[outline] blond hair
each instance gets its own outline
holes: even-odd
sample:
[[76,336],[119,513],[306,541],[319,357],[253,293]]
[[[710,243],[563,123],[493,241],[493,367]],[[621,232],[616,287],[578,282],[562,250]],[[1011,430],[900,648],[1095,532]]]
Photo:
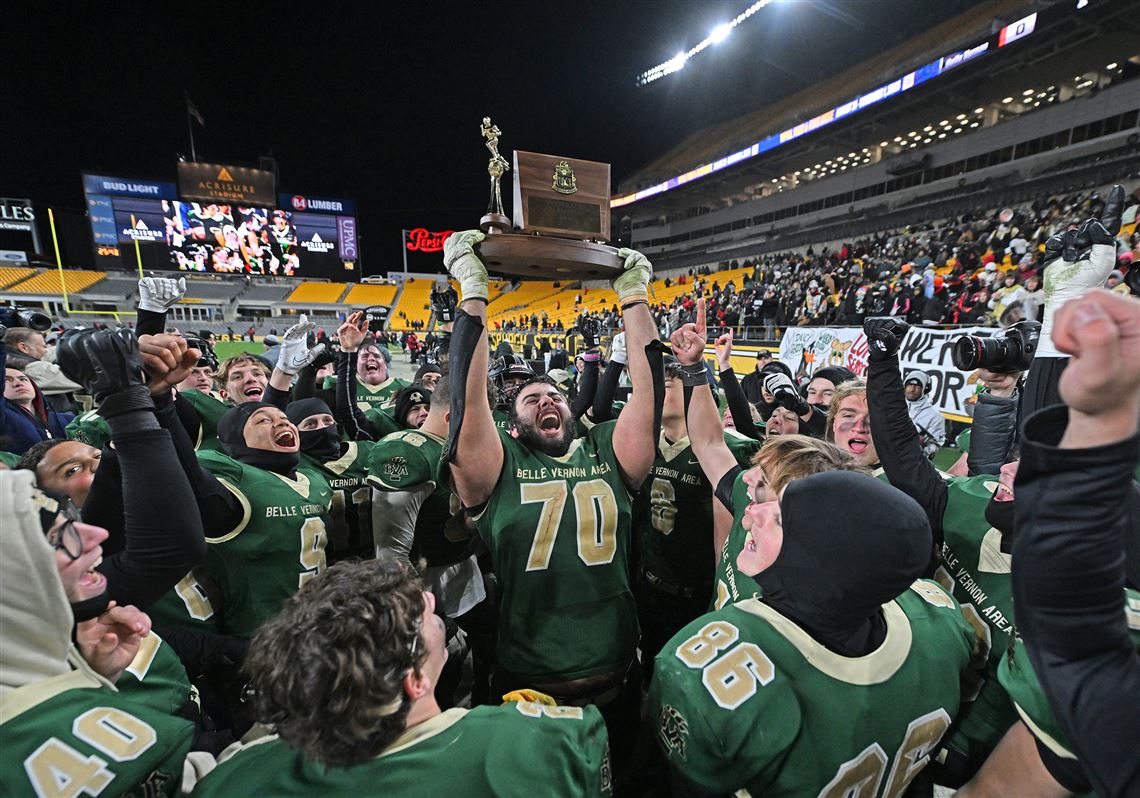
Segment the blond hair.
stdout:
[[769,489],[776,495],[792,481],[804,478],[813,474],[830,471],[853,471],[870,475],[869,470],[857,463],[851,455],[831,443],[803,435],[793,434],[768,439],[753,457],[752,463],[763,470]]
[[834,441],[833,429],[839,406],[843,400],[852,396],[861,396],[866,398],[867,390],[866,378],[860,377],[837,386],[828,409],[825,425],[825,437],[827,441]]
[[222,362],[217,372],[213,375],[215,382],[224,387],[228,379],[230,372],[236,367],[248,364],[254,364],[260,367],[268,380],[271,373],[269,368],[264,361],[252,354],[248,353],[242,353],[231,356]]

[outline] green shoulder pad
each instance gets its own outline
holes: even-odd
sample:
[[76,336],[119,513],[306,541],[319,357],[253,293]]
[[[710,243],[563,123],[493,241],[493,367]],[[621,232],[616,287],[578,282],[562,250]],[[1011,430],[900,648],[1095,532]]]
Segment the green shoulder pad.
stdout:
[[382,437],[401,431],[402,429],[390,410],[383,409],[374,405],[372,408],[364,412],[364,416],[377,436]]
[[437,464],[433,464],[430,456],[431,450],[424,447],[431,440],[414,430],[405,430],[388,435],[373,447],[368,460],[368,482],[378,489],[392,491],[409,490],[437,480]]
[[214,476],[224,478],[235,485],[239,484],[243,477],[244,471],[242,464],[230,457],[220,452],[214,451],[198,451],[197,455],[200,465]]
[[105,419],[94,410],[79,415],[68,424],[66,428],[67,438],[82,442],[97,448],[101,448],[111,440],[111,430]]

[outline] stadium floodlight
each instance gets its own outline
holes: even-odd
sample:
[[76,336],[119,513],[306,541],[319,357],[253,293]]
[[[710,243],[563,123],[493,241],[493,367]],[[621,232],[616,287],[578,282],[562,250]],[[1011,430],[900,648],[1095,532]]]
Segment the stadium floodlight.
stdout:
[[981,114],[985,111],[983,107],[979,107],[975,109],[974,108],[974,113],[977,114]]
[[728,37],[735,27],[743,22],[773,0],[757,0],[730,21],[717,26],[712,30],[708,36],[693,47],[667,61],[641,73],[636,80],[638,85],[644,86],[669,74],[675,73],[685,66],[688,60],[711,45],[719,43]]
[[1004,97],[1002,101],[1003,104],[1008,104],[1013,102],[1013,97]]
[[1118,68],[1118,64],[1115,62],[1109,64],[1105,66],[1107,70],[1114,70]]

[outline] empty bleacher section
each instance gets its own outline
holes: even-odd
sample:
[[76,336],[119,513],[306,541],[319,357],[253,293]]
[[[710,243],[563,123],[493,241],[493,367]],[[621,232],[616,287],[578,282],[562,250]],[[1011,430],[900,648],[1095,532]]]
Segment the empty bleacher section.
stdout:
[[107,277],[107,272],[97,271],[67,270],[46,270],[6,288],[5,291],[23,294],[54,295],[61,295],[61,273],[63,281],[63,286],[69,294],[78,292],[93,285]]
[[37,273],[37,269],[22,267],[0,267],[0,289],[7,288]]
[[216,303],[226,303],[231,301],[239,295],[244,287],[244,282],[232,280],[187,280],[187,289],[185,301],[209,302]]
[[240,302],[259,302],[266,303],[281,302],[292,293],[294,286],[290,283],[265,283],[254,281],[241,293]]
[[357,284],[352,286],[342,303],[346,306],[353,307],[364,307],[378,305],[391,305],[395,299],[398,289],[396,285],[379,284]]
[[345,291],[345,285],[341,283],[313,282],[306,281],[299,284],[286,299],[287,303],[304,305],[319,304],[337,304]]

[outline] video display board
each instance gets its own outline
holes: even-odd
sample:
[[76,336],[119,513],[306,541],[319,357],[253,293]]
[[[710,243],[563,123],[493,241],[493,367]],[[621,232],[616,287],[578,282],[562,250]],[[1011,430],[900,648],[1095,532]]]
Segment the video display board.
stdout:
[[188,199],[180,195],[175,184],[84,174],[84,183],[97,258],[104,267],[123,266],[134,268],[136,256],[143,268],[226,274],[315,277],[342,280],[356,278],[359,249],[353,203],[349,200],[309,199],[293,194],[281,208]]

